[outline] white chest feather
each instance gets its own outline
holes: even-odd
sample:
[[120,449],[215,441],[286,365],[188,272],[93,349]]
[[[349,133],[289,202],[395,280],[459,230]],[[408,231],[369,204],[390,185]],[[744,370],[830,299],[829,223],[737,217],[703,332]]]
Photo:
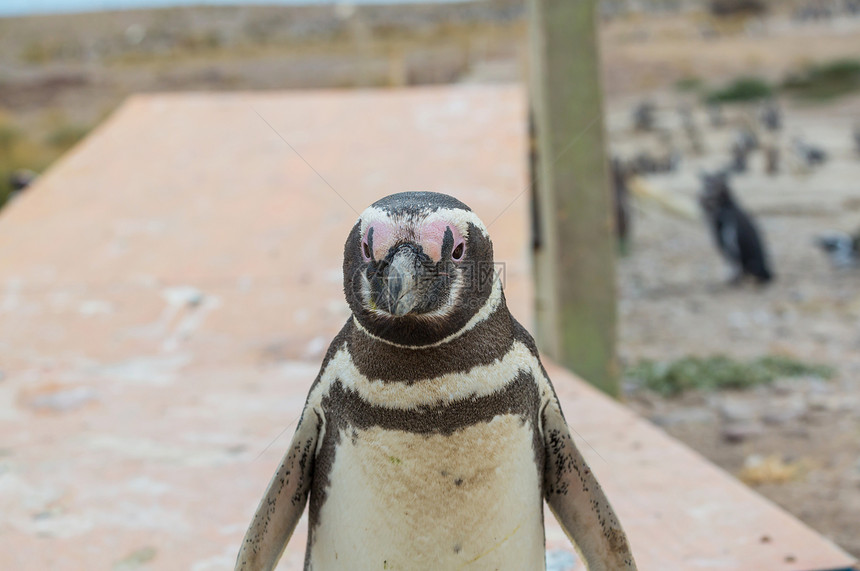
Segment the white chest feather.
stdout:
[[544,537],[540,476],[533,456],[533,427],[516,415],[498,415],[490,421],[469,426],[448,435],[427,435],[375,427],[342,434],[329,477],[330,485],[321,511],[310,560],[313,571],[350,570],[535,570],[544,569]]

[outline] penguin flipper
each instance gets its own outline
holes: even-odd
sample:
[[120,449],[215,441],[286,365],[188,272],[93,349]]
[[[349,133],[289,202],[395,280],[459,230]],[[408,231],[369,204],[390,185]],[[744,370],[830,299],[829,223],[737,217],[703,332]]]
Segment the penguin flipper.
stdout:
[[542,413],[543,437],[545,449],[544,488],[545,499],[559,523],[577,550],[589,571],[636,571],[636,565],[626,536],[610,504],[597,480],[574,443],[555,394],[544,407]]
[[298,424],[290,446],[273,477],[246,533],[237,558],[235,571],[269,571],[275,568],[304,510],[313,477],[314,461],[321,424],[320,415],[310,407],[306,407]]

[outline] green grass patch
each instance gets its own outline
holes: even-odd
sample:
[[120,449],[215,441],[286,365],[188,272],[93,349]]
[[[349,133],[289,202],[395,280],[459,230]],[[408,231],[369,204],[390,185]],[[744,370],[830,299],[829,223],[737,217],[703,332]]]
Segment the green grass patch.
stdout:
[[755,101],[772,97],[775,89],[766,81],[760,78],[754,77],[739,77],[727,85],[720,89],[709,91],[706,96],[707,103],[725,103]]
[[835,375],[835,370],[827,365],[807,363],[784,356],[766,356],[744,362],[735,360],[726,356],[719,355],[710,357],[686,357],[670,362],[659,362],[644,360],[626,370],[625,377],[634,380],[639,385],[665,396],[675,396],[692,389],[711,391],[725,389],[743,389],[758,385],[769,383],[780,377],[815,376],[828,379]]
[[815,100],[826,100],[860,90],[860,59],[839,59],[827,63],[810,66],[800,72],[791,74],[783,81],[781,87],[783,91],[800,98]]

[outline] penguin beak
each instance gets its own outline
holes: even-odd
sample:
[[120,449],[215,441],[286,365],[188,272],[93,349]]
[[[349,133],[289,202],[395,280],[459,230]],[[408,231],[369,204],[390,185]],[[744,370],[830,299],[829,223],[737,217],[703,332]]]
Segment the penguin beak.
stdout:
[[393,256],[383,272],[383,286],[380,295],[380,305],[396,317],[401,317],[412,311],[421,301],[418,285],[422,268],[413,249],[407,246],[402,246],[395,251]]

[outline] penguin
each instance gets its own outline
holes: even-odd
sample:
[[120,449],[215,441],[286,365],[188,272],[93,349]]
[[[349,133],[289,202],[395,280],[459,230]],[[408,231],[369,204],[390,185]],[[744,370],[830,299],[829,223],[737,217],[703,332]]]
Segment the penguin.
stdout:
[[613,189],[615,220],[615,232],[618,239],[620,253],[623,255],[629,251],[630,238],[631,216],[631,193],[628,185],[629,171],[620,158],[614,156],[611,162],[611,177]]
[[656,107],[651,101],[642,101],[633,109],[632,116],[634,130],[644,132],[652,131],[655,127],[656,121],[655,112],[656,114]]
[[774,142],[764,146],[765,166],[765,170],[766,174],[773,176],[779,173],[780,150],[777,144]]
[[860,267],[860,228],[853,235],[843,232],[831,232],[816,237],[816,245],[828,255],[834,267],[839,268],[851,268]]
[[741,148],[746,152],[756,151],[759,148],[760,144],[759,138],[755,131],[749,126],[745,126],[736,133],[734,144]]
[[775,101],[771,100],[766,103],[762,108],[760,112],[760,119],[762,124],[767,130],[772,132],[779,131],[782,126],[782,113],[780,107]]
[[714,236],[716,244],[721,253],[732,264],[734,273],[730,282],[738,283],[745,277],[751,277],[761,284],[770,282],[774,276],[769,264],[763,240],[751,216],[742,209],[734,197],[728,185],[728,173],[724,171],[713,175],[702,174],[704,188],[699,197],[700,204],[707,218]]
[[26,169],[18,169],[11,173],[8,178],[8,185],[10,189],[8,197],[9,200],[13,199],[22,193],[35,181],[38,176],[36,172]]
[[792,149],[803,166],[809,168],[822,165],[827,161],[828,157],[827,152],[820,147],[807,143],[802,138],[795,138],[792,142]]
[[707,111],[711,127],[718,129],[723,127],[725,123],[722,107],[719,103],[714,102],[708,104]]
[[732,146],[731,151],[732,155],[731,170],[736,173],[742,173],[747,171],[749,149],[740,143],[736,141]]
[[692,151],[694,155],[699,156],[703,153],[704,149],[701,132],[698,127],[695,120],[692,109],[688,105],[684,105],[679,108],[683,128],[689,142]]
[[308,531],[304,569],[316,571],[381,569],[438,570],[465,568],[483,570],[545,570],[544,499],[591,571],[636,570],[636,565],[626,536],[605,494],[575,445],[558,400],[530,335],[508,311],[486,227],[470,208],[451,196],[429,192],[404,192],[376,201],[361,214],[344,244],[344,293],[352,314],[330,346],[310,390],[293,438],[257,509],[241,545],[235,569],[249,571],[274,569],[308,502]]

